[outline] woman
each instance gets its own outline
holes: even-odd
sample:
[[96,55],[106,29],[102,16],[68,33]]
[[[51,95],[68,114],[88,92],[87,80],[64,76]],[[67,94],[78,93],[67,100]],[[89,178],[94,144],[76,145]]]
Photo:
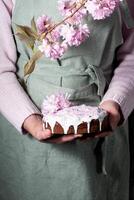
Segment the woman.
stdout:
[[134,153],[134,148],[133,150],[134,142],[134,130],[133,126],[134,118],[134,113],[133,111],[129,118],[129,132],[130,148],[130,199],[128,200],[133,200],[134,196],[134,155],[133,157]]
[[[15,34],[16,32],[16,24],[25,26],[29,26],[30,21],[34,15],[35,19],[43,13],[53,17],[58,21],[60,17],[57,7],[57,1],[47,2],[43,0],[36,1],[16,0],[15,2],[10,0],[0,2],[1,13],[0,22],[2,28],[0,40],[1,45],[0,52],[0,111],[7,119],[1,116],[0,123],[1,134],[0,147],[0,199],[27,200],[35,199],[42,200],[64,200],[68,199],[75,200],[93,200],[95,199],[128,200],[129,158],[127,127],[127,122],[117,128],[118,124],[127,119],[134,106],[133,102],[134,92],[134,77],[132,49],[125,49],[124,46],[118,51],[118,65],[116,70],[114,65],[115,53],[118,47],[123,44],[122,24],[124,23],[130,28],[134,27],[134,23],[130,13],[126,1],[121,2],[123,17],[119,9],[115,10],[111,16],[101,21],[93,21],[90,16],[87,21],[93,31],[91,36],[83,44],[76,48],[70,48],[61,60],[61,67],[54,61],[44,58],[38,61],[38,66],[29,77],[26,84],[24,81],[23,67],[31,56],[31,53]],[[85,102],[91,105],[99,105],[110,113],[110,123],[115,133],[110,136],[106,137],[102,145],[102,162],[98,162],[101,154],[101,148],[99,148],[100,138],[84,142],[77,140],[76,136],[65,136],[55,140],[50,138],[48,143],[44,140],[52,136],[50,130],[42,130],[42,121],[40,113],[40,108],[43,97],[56,92],[62,88],[64,92],[70,91],[72,100],[81,103]],[[81,71],[86,72],[86,81],[84,87],[89,86],[84,95],[81,88],[76,88],[77,84],[73,85],[73,80],[75,74],[75,81],[83,85]],[[128,45],[134,36],[133,30],[124,44]],[[17,132],[25,133],[25,131],[29,133],[24,136]],[[61,85],[58,80],[64,80]],[[109,134],[103,133],[102,136]],[[77,89],[77,94],[77,98],[75,95]],[[72,88],[74,89],[71,94]],[[100,164],[98,169],[98,163]]]

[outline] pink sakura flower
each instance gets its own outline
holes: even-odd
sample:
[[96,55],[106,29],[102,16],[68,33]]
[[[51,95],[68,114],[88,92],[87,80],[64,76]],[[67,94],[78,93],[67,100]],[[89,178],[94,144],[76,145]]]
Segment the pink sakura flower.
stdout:
[[48,26],[49,28],[51,24],[51,18],[47,17],[49,16],[43,15],[41,16],[37,19],[36,24],[39,34],[43,34],[42,33],[47,31],[48,30]]
[[95,20],[105,19],[105,18],[110,16],[114,11],[115,9],[118,5],[120,1],[121,0],[88,0],[85,6],[87,10],[92,16]]
[[51,41],[52,39],[54,43],[55,42],[59,40],[60,40],[61,35],[60,34],[60,27],[61,26],[57,27],[52,31],[50,35],[51,39]]
[[82,25],[81,23],[79,26],[72,26],[68,24],[64,25],[63,25],[61,30],[61,34],[63,38],[64,38],[66,43],[68,43],[69,46],[78,46],[83,42],[84,42],[89,35],[90,32],[88,28],[87,24]]
[[66,94],[58,93],[60,94],[57,94],[53,95],[55,94],[46,97],[46,99],[44,99],[42,106],[42,113],[45,117],[45,115],[51,113],[49,114],[55,113],[59,110],[63,109],[64,108],[70,107],[71,106],[71,102],[69,101],[65,95]]
[[41,45],[38,47],[40,51],[44,53],[46,57],[48,57],[52,59],[57,59],[61,57],[65,52],[67,49],[67,44],[63,42],[61,43],[58,42],[50,43],[48,39],[43,39],[42,45]]
[[[59,10],[63,16],[67,17],[68,16],[75,12],[76,9],[80,6],[79,1],[80,0],[59,0],[58,3]],[[81,8],[81,9],[77,11],[74,15],[75,16],[73,16],[66,21],[69,23],[76,24],[80,23],[85,16],[86,16],[87,12],[85,8]]]
[[66,22],[71,22],[73,24],[77,24],[81,23],[83,19],[87,14],[87,10],[83,8],[84,9],[81,9],[77,12],[75,13],[73,17],[72,17]]
[[71,7],[72,9],[72,7],[75,2],[75,0],[59,0],[58,2],[58,6],[59,10],[63,16],[67,16],[71,14],[72,12]]

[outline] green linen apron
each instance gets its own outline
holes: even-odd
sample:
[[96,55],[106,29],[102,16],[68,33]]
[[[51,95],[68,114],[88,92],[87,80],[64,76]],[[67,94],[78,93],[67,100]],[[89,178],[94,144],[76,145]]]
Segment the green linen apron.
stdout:
[[130,151],[130,196],[129,200],[133,200],[134,198],[134,125],[133,127],[134,119],[134,110],[129,117],[129,135]]
[[[0,116],[0,200],[84,200],[128,200],[129,180],[129,152],[127,124],[123,125],[116,130],[113,135],[105,138],[105,141],[98,139],[83,142],[78,140],[64,144],[57,144],[41,143],[33,138],[19,134],[15,129],[4,117]],[[43,98],[47,95],[61,91],[70,93],[70,100],[78,104],[85,103],[91,105],[98,105],[111,79],[113,72],[113,64],[115,51],[123,42],[121,30],[122,28],[122,20],[119,8],[108,19],[97,21],[93,21],[89,15],[86,20],[90,28],[91,35],[83,44],[76,48],[70,48],[66,54],[61,58],[61,66],[55,61],[45,58],[40,59],[37,63],[36,69],[29,77],[25,86],[26,89],[33,102],[40,108]],[[33,15],[37,20],[37,17],[43,14],[47,14],[57,21],[61,19],[57,9],[57,0],[48,1],[44,0],[16,0],[15,6],[12,19],[12,29],[15,34],[15,24],[24,25],[29,25]],[[21,84],[24,80],[23,71],[23,67],[31,56],[31,52],[15,36],[15,40],[18,52],[18,60],[17,62],[18,72],[17,74]],[[126,3],[122,2],[122,7],[124,18],[129,26],[133,26],[131,18],[125,17],[129,15]]]

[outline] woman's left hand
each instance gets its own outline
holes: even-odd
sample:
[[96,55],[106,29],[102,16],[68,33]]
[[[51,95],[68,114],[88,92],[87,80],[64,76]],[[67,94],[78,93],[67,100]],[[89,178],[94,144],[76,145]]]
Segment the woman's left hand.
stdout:
[[[112,129],[114,131],[115,129],[122,120],[120,119],[123,119],[123,114],[122,116],[121,110],[119,104],[114,101],[110,100],[106,100],[108,101],[104,101],[102,104],[101,103],[99,107],[103,108],[105,110],[109,113],[109,122]],[[95,136],[96,138],[101,137],[102,137],[112,134],[112,130],[111,132],[104,132]]]

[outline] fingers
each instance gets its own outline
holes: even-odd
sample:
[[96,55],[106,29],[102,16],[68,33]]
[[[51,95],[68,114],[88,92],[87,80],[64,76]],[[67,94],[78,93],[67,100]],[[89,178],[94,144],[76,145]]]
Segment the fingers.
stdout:
[[52,135],[51,131],[48,129],[44,129],[46,130],[41,130],[37,132],[34,136],[36,139],[40,141],[50,138]]
[[73,141],[73,140],[80,139],[82,141],[91,140],[97,138],[108,136],[112,134],[112,132],[106,132],[100,133],[96,135],[93,137],[91,137],[83,138],[83,135],[82,134],[78,134],[74,135],[75,134],[64,135],[57,138],[51,138],[52,134],[50,130],[48,129],[46,129],[42,131],[37,132],[39,133],[35,135],[37,136],[34,136],[35,138],[41,142],[46,142],[51,143],[60,144]]
[[89,141],[93,140],[97,138],[100,138],[112,135],[114,133],[111,131],[107,132],[105,132],[96,134],[95,136],[89,137],[88,136],[86,137],[79,138],[80,141]]
[[50,143],[59,144],[70,142],[77,139],[80,139],[80,141],[84,141],[91,140],[97,138],[104,137],[108,136],[112,134],[112,132],[106,132],[100,133],[96,135],[93,137],[91,137],[83,138],[83,135],[82,134],[78,134],[74,135],[75,134],[64,135],[60,137],[56,138],[51,138],[52,134],[50,130],[48,129],[46,129],[42,131],[37,132],[39,133],[35,135],[37,136],[34,136],[35,138],[41,142],[46,142]]
[[111,113],[109,118],[110,122],[110,124],[113,131],[117,126],[120,120],[120,116],[118,112],[116,111],[112,113],[112,115]]
[[110,132],[105,132],[97,134],[94,138],[96,138],[105,137],[113,134],[113,132],[109,131]]
[[39,131],[34,135],[33,135],[38,141],[42,142],[46,142],[59,144],[69,142],[76,139],[77,138],[79,138],[83,136],[80,134],[75,134],[77,135],[72,134],[61,136],[57,138],[51,138],[52,134],[51,130],[47,129],[42,128],[44,129]]
[[65,135],[58,138],[51,138],[46,140],[47,142],[52,143],[60,144],[72,141],[78,138],[82,137],[82,135],[80,134],[75,134],[77,135],[71,134],[67,135]]
[[111,100],[108,100],[104,101],[101,105],[100,103],[100,107],[106,110],[109,114],[109,119],[110,125],[112,128],[113,131],[117,126],[119,122],[121,117],[120,114],[120,110],[119,112],[120,108],[119,105],[115,102]]

